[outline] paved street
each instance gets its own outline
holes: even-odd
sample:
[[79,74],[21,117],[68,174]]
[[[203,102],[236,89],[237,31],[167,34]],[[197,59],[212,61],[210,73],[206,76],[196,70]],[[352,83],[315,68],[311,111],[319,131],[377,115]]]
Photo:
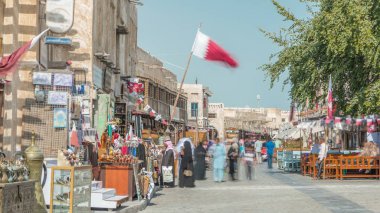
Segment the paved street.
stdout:
[[257,175],[256,180],[250,181],[243,181],[233,182],[229,181],[222,183],[214,183],[210,172],[206,181],[196,181],[196,188],[191,189],[185,188],[164,189],[158,192],[156,197],[152,199],[151,204],[142,213],[171,212],[191,213],[198,212],[285,212],[331,212],[335,213],[342,212],[380,212],[380,181],[374,180],[346,180],[342,181],[334,180],[313,180],[308,177],[304,177],[298,174],[284,173],[280,170],[275,169],[271,170],[266,169],[266,165],[264,164],[257,167]]

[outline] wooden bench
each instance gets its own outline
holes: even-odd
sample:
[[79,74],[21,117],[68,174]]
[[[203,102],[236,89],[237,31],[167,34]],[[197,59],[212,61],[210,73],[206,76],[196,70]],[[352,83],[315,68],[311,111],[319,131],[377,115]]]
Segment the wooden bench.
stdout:
[[[356,156],[341,156],[339,157],[340,169],[340,179],[349,178],[376,178],[380,179],[380,173],[379,171],[380,167],[379,163],[380,157],[376,157]],[[367,175],[365,172],[369,170],[370,171]]]
[[[340,166],[341,168],[340,161],[340,157],[342,156],[333,154],[332,155],[328,155],[324,160],[323,165],[323,179],[330,178],[339,179],[340,175]],[[317,170],[316,168],[315,170]]]

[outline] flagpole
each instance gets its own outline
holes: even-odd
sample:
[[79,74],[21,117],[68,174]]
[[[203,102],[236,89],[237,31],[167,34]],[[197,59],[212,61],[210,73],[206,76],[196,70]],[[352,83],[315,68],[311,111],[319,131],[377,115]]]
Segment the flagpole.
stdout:
[[[193,52],[193,47],[188,58],[188,61],[186,66],[185,71],[182,78],[179,90],[178,91],[174,104],[172,112],[170,116],[169,124],[168,126],[170,125],[173,119],[174,115],[176,112],[176,108],[179,98],[180,95],[182,91],[182,89],[189,67],[192,58]],[[200,29],[201,25],[199,25],[197,33]]]
[[180,94],[181,94],[182,86],[183,88],[184,81],[186,77],[190,63],[192,58],[193,52],[192,50],[189,56],[186,68],[181,81],[180,87],[177,94],[174,104],[173,111],[172,109],[172,114],[170,115],[170,119],[169,123],[171,123],[175,113],[176,113],[176,108]]

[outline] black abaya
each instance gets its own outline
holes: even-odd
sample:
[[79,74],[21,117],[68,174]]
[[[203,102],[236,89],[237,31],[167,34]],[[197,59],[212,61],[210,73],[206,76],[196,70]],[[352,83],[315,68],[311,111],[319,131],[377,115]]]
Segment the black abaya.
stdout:
[[145,146],[143,144],[139,143],[137,149],[137,155],[138,159],[143,161],[142,164],[140,164],[142,168],[146,168],[146,159]]
[[203,180],[205,179],[206,165],[205,156],[206,158],[206,149],[201,145],[203,144],[199,144],[195,150],[195,161],[196,159],[195,166],[195,179],[198,180]]
[[[193,161],[191,145],[189,141],[185,141],[184,144],[184,154],[182,157],[179,173],[179,186],[182,187],[195,187],[194,181],[194,172]],[[184,173],[185,170],[191,170],[193,174],[192,176],[185,176]]]

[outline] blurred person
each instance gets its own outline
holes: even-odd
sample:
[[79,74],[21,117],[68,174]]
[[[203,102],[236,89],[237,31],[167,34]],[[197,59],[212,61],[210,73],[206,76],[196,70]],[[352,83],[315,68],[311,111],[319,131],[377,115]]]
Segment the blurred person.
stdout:
[[[268,141],[266,142],[267,152],[268,169],[272,169],[273,168],[272,165],[272,160],[274,152],[275,145],[270,136],[268,136]],[[257,151],[256,152],[257,154]]]
[[256,153],[255,152],[256,156],[256,159],[257,163],[261,164],[262,162],[261,149],[262,151],[262,142],[255,137],[254,136],[253,142],[254,140],[254,146]]
[[195,187],[194,180],[195,182],[194,176],[194,172],[193,159],[191,142],[187,139],[183,144],[183,148],[181,151],[181,158],[182,158],[179,171],[179,187],[183,188],[184,187]]
[[[229,149],[228,151],[229,167],[229,173],[231,177],[231,178],[234,182],[236,180],[235,177],[236,166],[237,164],[238,150],[239,148],[237,142],[234,142],[233,143]],[[237,141],[237,139],[235,140]]]
[[207,178],[205,178],[206,172],[206,162],[207,146],[208,142],[206,141],[202,142],[204,143],[199,143],[195,150],[195,179],[198,180],[203,180]]
[[[165,149],[164,154],[162,159],[161,170],[162,174],[160,180],[161,178],[161,186],[168,187],[174,187],[175,185],[174,165],[175,155],[173,145],[170,139],[170,137],[165,137],[164,144]],[[166,178],[162,177],[164,176],[165,173],[167,176]],[[171,173],[171,175],[170,175],[166,173]]]
[[316,165],[317,169],[318,169],[317,178],[321,178],[321,175],[323,167],[323,163],[327,155],[328,149],[328,145],[326,143],[324,138],[320,138],[319,142],[320,142],[318,157]]
[[241,180],[245,179],[246,178],[245,165],[244,157],[245,151],[244,141],[242,138],[239,142],[239,149],[238,166],[237,165],[238,173],[238,179]]
[[226,157],[226,153],[225,146],[221,143],[219,138],[218,137],[215,141],[215,145],[213,153],[213,163],[214,177],[214,181],[216,182],[220,182],[224,181],[224,170]]
[[[369,141],[364,143],[363,150],[359,155],[360,156],[375,157],[379,155],[379,149],[377,145],[373,141]],[[366,174],[370,173],[370,170],[368,169],[364,171]],[[372,164],[373,162],[373,158],[369,163]],[[362,169],[358,170],[361,172],[362,172]]]
[[255,152],[254,146],[253,146],[249,143],[245,143],[245,151],[243,159],[245,163],[246,171],[246,176],[247,180],[252,180],[252,174],[253,172],[255,176],[254,166]]

